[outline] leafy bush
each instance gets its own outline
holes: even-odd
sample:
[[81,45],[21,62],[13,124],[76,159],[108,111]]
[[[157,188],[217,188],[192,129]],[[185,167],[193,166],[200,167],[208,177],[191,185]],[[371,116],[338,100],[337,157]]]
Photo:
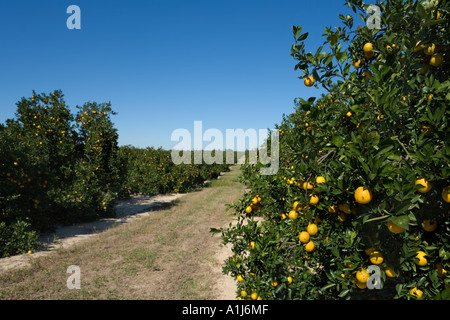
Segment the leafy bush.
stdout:
[[[293,27],[295,41],[291,54],[298,62],[295,68],[302,72],[307,86],[321,84],[327,93],[318,98],[297,99],[295,112],[284,117],[278,128],[280,141],[280,170],[275,176],[259,176],[259,165],[244,168],[244,179],[252,189],[234,207],[239,215],[236,226],[221,230],[224,243],[232,243],[234,255],[227,260],[224,271],[237,277],[239,298],[292,299],[427,299],[448,297],[450,281],[450,210],[449,197],[450,185],[449,110],[450,90],[448,54],[450,50],[450,5],[448,1],[414,1],[388,0],[378,4],[381,11],[381,29],[371,29],[363,25],[354,29],[352,15],[340,15],[345,27],[325,28],[325,45],[330,45],[327,53],[322,45],[315,53],[306,53],[304,43],[309,35],[299,27]],[[347,1],[348,7],[367,21],[366,6],[360,1]]]

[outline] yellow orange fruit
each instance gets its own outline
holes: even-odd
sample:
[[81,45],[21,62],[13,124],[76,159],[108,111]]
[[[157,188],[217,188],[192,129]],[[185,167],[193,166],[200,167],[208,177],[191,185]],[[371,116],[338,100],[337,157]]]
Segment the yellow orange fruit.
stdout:
[[310,240],[310,234],[308,232],[304,231],[302,231],[299,236],[299,238],[300,242],[304,243],[308,243]]
[[318,204],[319,200],[319,197],[316,195],[312,194],[310,197],[310,199],[309,204],[314,206]]
[[251,295],[251,299],[253,300],[257,300],[258,296],[259,295],[255,292],[254,291]]
[[365,70],[362,75],[363,75],[363,77],[367,80],[369,80],[372,75],[371,71],[367,70]]
[[298,214],[297,211],[293,210],[292,209],[289,213],[288,217],[293,220],[296,220],[298,218]]
[[249,214],[252,212],[252,208],[253,207],[249,206],[247,208],[246,206],[245,212]]
[[416,190],[421,193],[426,193],[430,191],[431,189],[431,184],[424,178],[420,178],[415,181],[415,185],[417,186],[418,185],[423,186],[420,188]]
[[445,202],[450,203],[450,186],[448,186],[444,188],[441,195],[442,195],[442,198]]
[[370,255],[370,260],[372,264],[377,265],[381,264],[384,260],[384,258],[382,254],[378,251],[373,251]]
[[287,277],[288,284],[291,284],[293,282],[293,278],[290,276]]
[[388,267],[384,270],[386,274],[386,276],[387,276],[391,278],[393,278],[397,276],[397,275],[392,267]]
[[419,259],[415,261],[416,265],[421,266],[426,266],[428,262],[428,260],[426,258],[426,253],[422,251],[417,251],[415,258]]
[[329,212],[334,214],[335,213],[337,212],[337,207],[334,205],[333,205],[329,207],[328,210]]
[[359,282],[363,283],[366,283],[369,277],[369,275],[367,271],[364,268],[359,271],[358,270],[356,274],[356,278]]
[[435,219],[425,219],[422,226],[424,230],[430,232],[435,231],[437,227],[437,223]]
[[349,117],[353,116],[351,115],[353,114],[349,111],[350,112],[347,112],[346,116]]
[[361,204],[365,204],[369,203],[372,199],[372,192],[368,189],[363,189],[365,188],[361,186],[356,189],[354,196],[356,202]]
[[316,179],[316,183],[319,184],[325,183],[326,181],[324,177],[322,176],[318,176]]
[[370,43],[366,43],[363,48],[364,53],[365,52],[369,52],[373,50],[373,44],[369,42]]
[[390,220],[387,222],[387,226],[390,232],[398,234],[404,232],[405,229],[397,225]]
[[304,78],[304,82],[305,86],[310,87],[314,85],[314,78],[311,76],[306,76],[308,77]]
[[306,230],[309,235],[313,236],[317,234],[318,232],[318,228],[316,224],[310,224],[308,225]]
[[356,281],[356,283],[355,283],[358,288],[361,289],[366,289],[367,287],[367,283],[365,282]]
[[436,44],[433,43],[425,45],[423,50],[426,55],[430,55],[430,56],[434,54],[435,52],[435,45]]
[[312,252],[313,251],[315,246],[313,241],[309,241],[305,246],[305,250],[308,252]]
[[409,294],[417,298],[417,299],[421,299],[423,295],[423,291],[417,288],[418,287],[413,287],[409,292]]
[[236,281],[242,282],[244,280],[243,276],[239,274],[240,275],[237,275],[236,279],[238,280]]
[[437,67],[441,65],[443,61],[443,57],[442,55],[438,53],[434,53],[431,57],[429,63],[432,66]]

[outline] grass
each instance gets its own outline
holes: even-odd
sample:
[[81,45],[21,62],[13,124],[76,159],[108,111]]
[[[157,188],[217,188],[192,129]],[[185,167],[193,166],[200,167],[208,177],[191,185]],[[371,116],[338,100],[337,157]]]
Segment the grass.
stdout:
[[[32,259],[30,267],[0,273],[0,299],[155,299],[172,300],[195,299],[217,299],[220,290],[217,286],[219,277],[223,277],[221,267],[222,261],[217,260],[216,253],[221,249],[219,236],[212,236],[209,229],[227,226],[232,219],[231,213],[227,211],[225,204],[236,201],[243,193],[245,187],[236,180],[240,170],[235,166],[232,171],[211,182],[208,187],[188,194],[178,199],[175,204],[169,208],[155,211],[150,215],[109,229],[71,248],[60,248],[48,256]],[[68,290],[66,282],[70,275],[66,272],[69,265],[78,265],[81,271],[81,290]]]

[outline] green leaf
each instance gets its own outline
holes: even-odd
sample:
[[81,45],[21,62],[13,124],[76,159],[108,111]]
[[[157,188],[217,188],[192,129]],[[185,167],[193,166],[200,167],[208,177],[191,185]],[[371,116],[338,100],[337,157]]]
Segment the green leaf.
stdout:
[[340,136],[336,135],[332,137],[331,142],[339,148],[342,147],[343,143],[343,138]]
[[406,215],[401,215],[403,216],[399,216],[393,217],[390,219],[393,223],[402,228],[408,230],[409,228],[409,222],[410,220],[408,216]]

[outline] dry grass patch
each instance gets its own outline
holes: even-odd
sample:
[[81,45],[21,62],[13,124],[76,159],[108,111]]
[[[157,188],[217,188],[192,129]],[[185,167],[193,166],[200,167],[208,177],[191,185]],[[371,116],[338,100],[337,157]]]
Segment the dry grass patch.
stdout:
[[[217,261],[217,253],[220,248],[221,239],[209,232],[211,228],[219,228],[227,225],[232,219],[231,214],[226,211],[225,204],[236,201],[243,193],[244,187],[236,181],[239,171],[236,167],[219,180],[211,182],[209,187],[186,195],[176,200],[175,204],[169,208],[155,211],[149,215],[124,224],[117,225],[71,248],[60,248],[48,256],[32,259],[31,266],[19,270],[9,271],[0,275],[0,299],[161,299],[165,300],[184,299],[216,299],[218,279],[223,277],[221,267],[222,261]],[[69,265],[78,265],[81,271],[81,290],[69,290],[65,284],[70,275],[66,272]]]

